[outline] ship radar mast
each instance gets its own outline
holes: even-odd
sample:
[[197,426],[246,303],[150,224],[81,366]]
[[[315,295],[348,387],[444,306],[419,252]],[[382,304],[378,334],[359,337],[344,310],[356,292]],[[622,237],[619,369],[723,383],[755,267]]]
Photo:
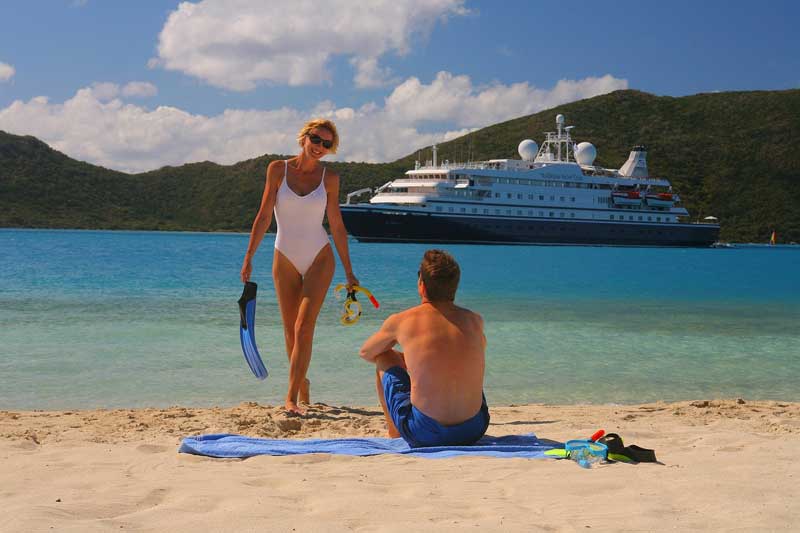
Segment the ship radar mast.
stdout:
[[565,116],[559,113],[556,117],[557,132],[546,132],[546,138],[542,144],[536,157],[534,162],[543,163],[559,163],[574,162],[571,152],[574,150],[570,133],[574,126],[565,126]]

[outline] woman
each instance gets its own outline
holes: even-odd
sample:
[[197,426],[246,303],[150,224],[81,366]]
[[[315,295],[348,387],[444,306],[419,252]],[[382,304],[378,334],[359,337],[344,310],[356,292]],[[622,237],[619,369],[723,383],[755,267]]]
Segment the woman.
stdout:
[[327,234],[322,226],[323,216],[327,214],[331,234],[346,274],[348,286],[357,285],[358,280],[353,273],[349,255],[347,236],[339,208],[339,175],[334,171],[329,171],[320,164],[320,159],[329,153],[335,153],[340,140],[335,125],[330,120],[318,119],[309,122],[300,130],[297,139],[301,149],[299,155],[286,161],[272,161],[268,167],[265,187],[260,208],[253,225],[241,272],[242,282],[248,282],[252,272],[252,259],[270,223],[274,211],[278,226],[273,261],[273,278],[283,323],[286,348],[289,359],[289,379],[285,407],[289,412],[304,414],[297,402],[310,403],[310,384],[306,377],[311,357],[313,337],[316,321],[334,273],[335,261]]

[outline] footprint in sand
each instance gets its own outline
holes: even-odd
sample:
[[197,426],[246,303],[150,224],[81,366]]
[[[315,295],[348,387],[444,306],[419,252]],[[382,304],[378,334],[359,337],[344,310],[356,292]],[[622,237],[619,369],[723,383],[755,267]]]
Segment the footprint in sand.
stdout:
[[140,452],[150,454],[163,453],[169,451],[171,448],[161,445],[157,445],[144,444],[137,446],[136,450]]
[[302,423],[299,419],[293,418],[289,418],[285,419],[276,420],[276,424],[280,430],[285,432],[292,431],[298,431],[302,428]]

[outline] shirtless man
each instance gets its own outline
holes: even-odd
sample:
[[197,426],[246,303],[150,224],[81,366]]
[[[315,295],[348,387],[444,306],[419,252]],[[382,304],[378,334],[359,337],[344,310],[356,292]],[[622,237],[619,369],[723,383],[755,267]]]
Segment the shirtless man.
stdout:
[[[486,340],[480,315],[453,304],[460,277],[460,268],[452,256],[440,250],[429,250],[425,254],[420,267],[417,286],[421,301],[420,305],[388,317],[379,330],[366,341],[360,351],[360,357],[376,365],[378,395],[385,414],[390,438],[401,437],[413,447],[472,444],[484,435],[489,423],[489,415],[483,392]],[[392,349],[398,343],[404,348],[402,353]]]

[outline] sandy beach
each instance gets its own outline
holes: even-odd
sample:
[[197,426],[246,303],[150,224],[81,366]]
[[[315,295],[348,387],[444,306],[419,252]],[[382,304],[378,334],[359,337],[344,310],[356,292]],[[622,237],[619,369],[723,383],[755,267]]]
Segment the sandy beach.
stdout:
[[221,460],[176,453],[182,436],[225,432],[272,438],[383,436],[383,421],[377,406],[358,408],[313,404],[305,418],[286,417],[281,408],[248,403],[229,408],[185,408],[40,412],[0,411],[0,530],[5,531],[388,531],[458,531],[469,529],[521,531],[796,530],[800,527],[800,403],[732,399],[634,405],[517,405],[493,407],[490,435],[534,433],[548,439],[585,438],[599,428],[619,433],[627,443],[655,449],[661,464],[605,464],[586,470],[571,461],[483,458],[430,459],[395,455],[360,457],[317,455]]

